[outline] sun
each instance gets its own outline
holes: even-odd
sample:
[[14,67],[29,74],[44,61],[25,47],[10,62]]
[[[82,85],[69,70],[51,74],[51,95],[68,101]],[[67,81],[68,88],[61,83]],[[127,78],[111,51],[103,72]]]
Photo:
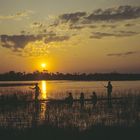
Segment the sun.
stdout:
[[42,68],[46,68],[46,63],[42,63],[41,66]]

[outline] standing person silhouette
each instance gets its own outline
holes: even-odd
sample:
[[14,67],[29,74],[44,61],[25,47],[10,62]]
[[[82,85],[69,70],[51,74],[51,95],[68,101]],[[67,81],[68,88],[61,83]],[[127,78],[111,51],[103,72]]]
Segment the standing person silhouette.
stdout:
[[93,105],[94,108],[97,102],[97,97],[96,92],[93,92],[91,96],[91,100]]
[[69,96],[64,100],[68,103],[69,107],[72,107],[73,103],[73,97],[71,92],[70,91]]
[[108,88],[107,89],[108,97],[108,105],[111,106],[111,99],[112,87],[113,89],[111,82],[112,81],[108,81],[108,85],[104,87]]
[[80,99],[81,109],[85,108],[84,107],[84,101],[85,103],[84,93],[82,92],[80,96]]
[[38,82],[37,84],[36,82],[35,87],[31,88],[31,89],[35,90],[35,101],[38,101],[38,97],[41,91],[38,85]]

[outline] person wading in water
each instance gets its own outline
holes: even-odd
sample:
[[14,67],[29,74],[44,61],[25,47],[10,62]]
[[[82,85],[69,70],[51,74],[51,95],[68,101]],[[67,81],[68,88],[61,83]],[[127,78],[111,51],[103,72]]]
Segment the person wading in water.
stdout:
[[113,89],[111,82],[112,81],[108,81],[108,85],[103,87],[107,88],[108,100],[108,105],[111,106],[112,104],[111,99],[112,87]]
[[93,105],[93,109],[94,108],[97,102],[97,96],[95,92],[93,92],[91,96],[91,101]]
[[38,85],[38,82],[37,84],[36,82],[35,87],[31,88],[32,89],[35,91],[35,101],[38,101],[38,98],[41,91]]

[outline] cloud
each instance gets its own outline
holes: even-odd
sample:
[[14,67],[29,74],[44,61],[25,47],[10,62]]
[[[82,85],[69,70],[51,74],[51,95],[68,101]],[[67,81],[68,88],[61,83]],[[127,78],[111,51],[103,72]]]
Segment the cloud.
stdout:
[[51,32],[47,34],[30,35],[1,35],[0,37],[1,41],[0,43],[2,47],[9,48],[13,49],[15,51],[19,51],[19,49],[24,49],[27,44],[31,42],[39,41],[43,41],[46,45],[47,44],[51,42],[61,42],[67,40],[71,39],[70,38],[69,36],[62,35],[64,36],[57,35],[54,33]]
[[70,25],[70,29],[75,29],[79,30],[85,28],[84,26],[76,25]]
[[99,26],[95,25],[90,25],[87,27],[92,28],[97,28]]
[[135,26],[135,24],[133,23],[128,23],[123,26],[128,27]]
[[112,32],[114,33],[110,32],[112,33],[102,32],[93,32],[91,36],[90,37],[90,38],[94,38],[99,39],[106,37],[126,37],[135,35],[139,34],[139,32],[127,31],[120,31],[116,32]]
[[15,49],[20,48],[24,48],[28,42],[31,42],[37,40],[41,40],[42,38],[42,36],[40,35],[34,36],[36,35],[2,35],[0,36],[1,40],[1,43],[2,47],[9,48],[14,48]]
[[106,24],[101,25],[102,28],[112,28],[112,29],[117,27],[117,25],[112,25],[108,24],[110,25]]
[[35,22],[31,24],[31,28],[42,28],[46,26],[42,23],[40,22],[39,22]]
[[65,35],[67,36],[63,35],[59,36],[55,35],[51,35],[51,36],[46,37],[44,41],[46,42],[44,43],[48,43],[47,44],[51,42],[60,42],[65,41],[70,39],[70,36]]
[[47,28],[48,28],[45,23],[37,22],[32,22],[34,23],[30,24],[30,29],[31,27],[32,32],[39,34],[42,34],[47,33]]
[[55,21],[49,26],[54,27],[58,27],[62,25],[62,24],[67,26],[70,30],[80,30],[84,28],[103,28],[107,28],[114,29],[118,27],[119,22],[125,21],[125,25],[123,26],[128,27],[136,25],[131,23],[131,21],[135,20],[140,18],[140,6],[136,6],[126,5],[123,6],[113,7],[105,9],[97,9],[92,12],[87,12],[85,11],[81,12],[65,13],[57,17]]
[[[79,23],[84,24],[91,24],[92,22],[103,21],[107,22],[110,21],[119,21],[131,19],[135,19],[140,18],[140,6],[136,6],[126,5],[124,6],[120,6],[106,9],[102,10],[104,9],[97,9],[95,10],[91,13],[83,12],[67,13],[60,15],[57,20],[56,20],[54,25],[57,26],[60,21],[65,22],[69,22],[75,24],[79,22]],[[59,22],[58,21],[59,19]]]
[[18,53],[19,56],[28,57],[33,57],[46,56],[50,53],[49,52],[50,45],[46,44],[43,40],[40,41],[36,40],[38,41],[30,42],[26,45],[22,51],[22,53]]
[[21,11],[14,14],[8,15],[0,15],[0,20],[17,20],[27,17],[32,13],[34,12],[31,11]]
[[82,17],[86,16],[87,13],[85,12],[76,12],[74,13],[68,13],[60,15],[59,18],[61,20],[64,22],[68,22],[75,23],[81,19]]
[[133,6],[127,5],[129,6],[121,6],[113,8],[109,8],[104,10],[100,9],[95,10],[95,11],[85,18],[85,23],[88,23],[98,21],[120,21],[124,20],[133,19],[140,18],[140,6]]
[[119,53],[115,53],[107,54],[107,56],[120,56],[118,57],[123,56],[133,55],[138,53],[140,52],[134,51],[127,51],[129,52]]
[[[40,22],[36,21],[31,24],[32,29],[30,32],[22,31],[21,30],[21,35],[0,35],[1,42],[0,42],[2,47],[13,49],[17,51],[20,51],[20,49],[24,49],[27,44],[33,42],[38,41],[42,41],[46,44],[50,43],[51,42],[59,42],[66,41],[70,39],[72,35],[76,35],[82,33],[76,31],[85,28],[90,28],[86,30],[87,31],[91,33],[91,34],[90,38],[94,38],[99,39],[106,37],[126,37],[133,36],[139,34],[139,31],[135,32],[135,30],[129,31],[123,31],[123,28],[119,26],[116,22],[120,21],[124,21],[123,26],[126,30],[126,27],[134,26],[134,21],[132,22],[128,22],[128,19],[135,19],[140,18],[140,7],[138,6],[118,6],[120,7],[116,7],[105,9],[98,9],[92,12],[87,13],[89,12],[82,11],[84,12],[65,13],[57,17],[53,22],[46,24],[46,22]],[[15,14],[6,16],[0,16],[0,20],[20,19],[26,17],[28,17],[30,13],[33,13],[30,11],[22,11]],[[113,22],[107,22],[109,21],[115,21]],[[108,29],[104,31],[101,31],[105,29]],[[84,30],[82,30],[85,34]],[[35,33],[36,35],[33,34]]]

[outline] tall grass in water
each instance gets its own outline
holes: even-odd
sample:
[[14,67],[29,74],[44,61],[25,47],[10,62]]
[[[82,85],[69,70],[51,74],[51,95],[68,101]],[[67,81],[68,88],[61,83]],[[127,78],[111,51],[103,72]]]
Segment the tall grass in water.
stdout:
[[0,103],[5,102],[9,102],[9,103],[13,101],[25,101],[32,100],[34,96],[34,93],[32,91],[28,91],[14,90],[3,90],[5,91],[1,90],[0,93]]
[[[112,108],[108,108],[107,100],[99,100],[94,108],[90,102],[85,102],[85,105],[83,109],[80,108],[80,106],[79,102],[75,102],[72,107],[70,107],[66,104],[59,104],[53,103],[53,104],[46,102],[38,102],[37,104],[33,102],[26,103],[22,105],[18,104],[14,105],[16,106],[10,105],[1,105],[0,108],[0,127],[7,128],[16,128],[21,129],[38,127],[41,125],[50,126],[63,129],[69,128],[76,129],[81,130],[79,131],[87,130],[92,127],[116,127],[114,126],[121,127],[127,127],[139,126],[140,124],[140,96],[139,92],[134,93],[129,91],[130,92],[124,93],[119,92],[113,93],[113,98],[121,97],[120,99],[116,100],[112,100]],[[23,99],[24,95],[27,96],[26,100],[30,94],[24,93],[26,94],[17,95],[19,100]],[[105,97],[105,93],[101,94],[100,94],[99,98]],[[11,96],[12,98],[12,95],[8,95]]]

